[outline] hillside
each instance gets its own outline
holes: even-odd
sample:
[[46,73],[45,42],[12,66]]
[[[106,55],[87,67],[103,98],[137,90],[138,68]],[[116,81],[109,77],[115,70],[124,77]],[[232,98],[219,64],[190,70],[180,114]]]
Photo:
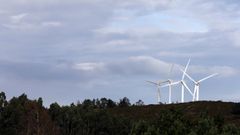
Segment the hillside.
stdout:
[[139,106],[134,106],[126,108],[115,108],[109,109],[109,112],[116,115],[120,115],[126,117],[137,120],[144,120],[155,119],[155,116],[161,112],[161,111],[170,109],[177,110],[184,112],[184,115],[190,119],[192,119],[196,120],[200,117],[202,113],[206,113],[211,116],[219,116],[223,117],[226,121],[228,123],[233,123],[239,126],[240,126],[240,105],[237,103],[230,102],[212,101],[201,101],[197,102],[190,102],[186,103],[170,104],[153,105]]
[[0,92],[0,134],[3,135],[128,135],[177,135],[216,135],[240,135],[240,104],[236,103],[215,101],[205,101],[185,103],[176,104],[146,105],[141,104],[135,105],[131,105],[128,98],[124,98],[117,102],[104,98],[91,100],[87,99],[81,102],[67,106],[61,106],[56,103],[52,103],[48,109],[42,105],[43,102],[41,98],[37,100],[31,100],[24,94],[18,97],[14,97],[8,101],[6,99],[5,92]]

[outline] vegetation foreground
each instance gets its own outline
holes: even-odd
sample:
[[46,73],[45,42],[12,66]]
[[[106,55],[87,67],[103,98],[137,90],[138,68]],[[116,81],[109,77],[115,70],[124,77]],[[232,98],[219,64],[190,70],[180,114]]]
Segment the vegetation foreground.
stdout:
[[179,104],[163,105],[144,105],[141,100],[131,106],[128,98],[121,99],[118,103],[106,98],[96,99],[91,100],[87,99],[80,103],[72,104],[68,106],[61,106],[56,103],[51,104],[49,108],[44,107],[42,104],[43,102],[41,98],[37,100],[31,100],[24,94],[18,97],[14,97],[8,101],[6,99],[5,92],[0,92],[0,134],[3,135],[240,135],[240,103],[212,102],[205,101]]

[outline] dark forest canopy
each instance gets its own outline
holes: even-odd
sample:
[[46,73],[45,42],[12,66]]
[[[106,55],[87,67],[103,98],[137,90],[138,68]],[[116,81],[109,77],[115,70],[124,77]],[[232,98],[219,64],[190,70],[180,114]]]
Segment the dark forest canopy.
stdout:
[[180,104],[162,105],[144,105],[143,101],[140,100],[131,106],[129,99],[125,97],[116,102],[106,98],[96,99],[87,99],[82,102],[73,103],[67,106],[62,106],[57,103],[52,103],[49,108],[44,107],[42,98],[35,100],[28,99],[27,95],[23,94],[18,97],[14,97],[8,101],[6,99],[5,92],[0,92],[0,134],[3,135],[129,135],[204,135],[240,135],[240,103],[211,102],[205,101]]

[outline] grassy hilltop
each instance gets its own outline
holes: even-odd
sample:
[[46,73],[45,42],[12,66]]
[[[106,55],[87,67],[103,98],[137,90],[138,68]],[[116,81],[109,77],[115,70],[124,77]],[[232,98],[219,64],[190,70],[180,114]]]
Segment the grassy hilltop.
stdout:
[[190,119],[195,119],[197,120],[200,116],[201,114],[206,113],[210,116],[219,116],[224,117],[227,123],[232,123],[236,124],[240,126],[240,104],[231,102],[213,101],[200,101],[196,102],[191,102],[185,103],[171,104],[153,105],[139,106],[135,106],[124,108],[117,108],[109,109],[109,112],[116,115],[121,115],[128,118],[137,120],[141,120],[141,119],[145,120],[151,119],[155,119],[155,115],[165,110],[178,110],[184,113],[183,114],[183,115]]

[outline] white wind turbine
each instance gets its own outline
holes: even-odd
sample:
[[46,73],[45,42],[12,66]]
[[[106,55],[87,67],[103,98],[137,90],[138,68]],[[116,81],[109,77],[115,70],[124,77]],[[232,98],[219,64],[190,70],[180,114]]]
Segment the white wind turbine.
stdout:
[[[170,81],[172,80],[168,80],[169,84],[161,86],[162,87],[169,87],[169,94],[170,96],[169,96],[171,100],[171,90],[173,88],[170,88],[174,85],[181,84],[181,94],[182,92],[181,97],[181,101],[183,104],[184,100],[184,92],[185,88],[189,91],[192,96],[193,96],[193,93],[192,92],[187,85],[184,80],[185,76],[184,72],[181,79],[182,80],[175,82]],[[189,59],[187,64],[184,70],[186,72],[188,68],[190,61],[190,59]]]
[[219,74],[217,73],[215,73],[204,78],[199,80],[200,81],[195,81],[192,77],[182,70],[183,74],[185,74],[190,80],[194,82],[195,86],[194,86],[193,101],[199,101],[199,97],[200,83],[204,81],[217,75]]
[[160,96],[160,86],[163,84],[168,82],[168,80],[166,81],[158,81],[158,84],[157,82],[147,81],[145,82],[151,83],[157,86],[157,97],[158,103],[161,103],[160,98],[161,94]]
[[[160,104],[160,86],[163,84],[167,83],[172,84],[172,80],[169,79],[165,81],[159,81],[159,83],[154,82],[150,81],[147,81],[147,82],[157,85],[158,97],[158,101]],[[170,105],[171,103],[171,95],[172,91],[171,93],[172,89],[170,84],[169,86],[169,96],[168,101]],[[170,69],[169,75],[169,77],[173,69],[174,65],[173,63]]]

